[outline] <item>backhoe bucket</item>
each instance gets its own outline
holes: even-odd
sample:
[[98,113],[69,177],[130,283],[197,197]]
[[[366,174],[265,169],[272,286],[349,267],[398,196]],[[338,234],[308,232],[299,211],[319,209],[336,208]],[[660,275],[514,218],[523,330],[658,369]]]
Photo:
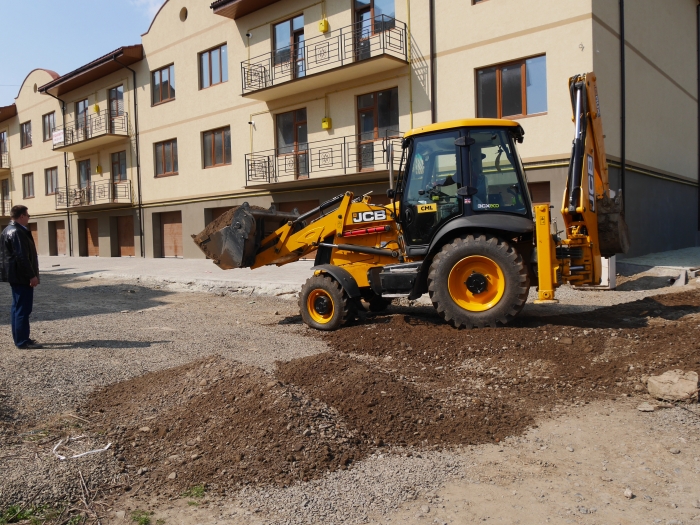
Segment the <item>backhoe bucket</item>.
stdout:
[[630,245],[629,234],[629,230],[624,218],[624,211],[623,207],[622,194],[618,193],[616,197],[612,199],[606,195],[601,199],[597,199],[598,213],[598,229],[600,249],[602,257],[610,257],[616,254],[624,254],[628,252]]
[[197,235],[193,235],[194,242],[216,265],[223,269],[244,268],[254,265],[256,255],[267,229],[274,230],[287,221],[297,219],[299,213],[278,212],[273,204],[269,210],[256,207],[251,207],[247,202],[231,210],[215,221],[211,223],[201,232]]

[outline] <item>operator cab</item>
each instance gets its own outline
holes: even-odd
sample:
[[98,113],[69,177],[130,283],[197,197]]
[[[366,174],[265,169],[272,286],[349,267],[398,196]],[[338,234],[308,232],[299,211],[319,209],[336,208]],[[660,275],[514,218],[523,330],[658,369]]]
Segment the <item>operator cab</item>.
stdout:
[[523,168],[514,142],[522,142],[523,130],[516,122],[493,119],[472,119],[428,126],[408,133],[403,144],[406,160],[397,185],[400,201],[401,221],[407,246],[429,245],[436,232],[447,222],[454,218],[501,213],[532,219],[531,203]]

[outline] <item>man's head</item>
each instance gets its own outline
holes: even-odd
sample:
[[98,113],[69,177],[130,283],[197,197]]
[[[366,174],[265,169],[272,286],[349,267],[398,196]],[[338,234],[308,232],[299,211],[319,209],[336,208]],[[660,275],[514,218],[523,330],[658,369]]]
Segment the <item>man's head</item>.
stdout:
[[10,215],[11,219],[25,227],[27,227],[29,223],[30,216],[28,212],[28,208],[23,205],[16,205],[11,208]]

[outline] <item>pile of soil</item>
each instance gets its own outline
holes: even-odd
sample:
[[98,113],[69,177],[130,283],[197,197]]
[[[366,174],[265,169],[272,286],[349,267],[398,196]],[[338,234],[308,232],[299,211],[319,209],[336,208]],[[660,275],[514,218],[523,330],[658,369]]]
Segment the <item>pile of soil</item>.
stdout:
[[134,484],[144,486],[150,495],[174,496],[197,484],[205,483],[209,490],[221,493],[250,483],[288,485],[295,481],[313,479],[329,471],[345,468],[364,453],[366,449],[352,431],[347,429],[335,410],[303,396],[293,388],[283,386],[261,370],[214,358],[151,374],[110,386],[94,394],[80,413],[101,425],[115,444],[117,459],[123,463],[125,472],[131,475]]
[[490,436],[502,437],[521,431],[533,422],[531,417],[518,414],[516,408],[496,399],[489,407],[482,403],[469,409],[463,404],[453,403],[426,384],[408,380],[396,370],[391,362],[377,363],[343,354],[327,353],[278,364],[277,377],[300,388],[309,395],[320,399],[337,410],[352,428],[356,429],[365,442],[377,445],[389,444],[403,446],[473,444],[482,442]]
[[345,468],[380,447],[397,446],[404,450],[496,442],[519,433],[556,406],[584,404],[597,399],[644,393],[643,376],[680,368],[687,371],[700,369],[700,291],[689,292],[658,296],[582,314],[544,318],[520,318],[511,326],[493,329],[455,330],[433,315],[415,316],[416,309],[393,307],[390,314],[369,316],[364,320],[332,333],[308,332],[330,344],[331,352],[279,363],[275,376],[218,358],[147,375],[97,391],[80,415],[99,421],[117,445],[117,454],[134,483],[147,488],[150,495],[174,496],[201,482],[218,494],[250,483],[281,485],[321,477],[329,471]]

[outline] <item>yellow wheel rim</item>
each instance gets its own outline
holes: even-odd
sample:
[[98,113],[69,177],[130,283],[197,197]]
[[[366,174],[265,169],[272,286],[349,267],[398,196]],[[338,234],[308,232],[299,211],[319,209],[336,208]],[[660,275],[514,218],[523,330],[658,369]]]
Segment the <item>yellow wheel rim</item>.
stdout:
[[315,289],[310,292],[307,298],[307,310],[312,320],[320,324],[326,324],[330,322],[334,314],[334,305],[333,300],[329,293],[322,289]]
[[[475,255],[463,258],[451,270],[448,279],[448,289],[451,296],[457,305],[466,310],[474,312],[482,312],[492,308],[502,299],[505,289],[505,277],[499,265],[491,259],[484,256]],[[471,275],[473,280],[484,282],[480,275],[485,279],[485,290],[474,294],[467,286],[467,281]]]

